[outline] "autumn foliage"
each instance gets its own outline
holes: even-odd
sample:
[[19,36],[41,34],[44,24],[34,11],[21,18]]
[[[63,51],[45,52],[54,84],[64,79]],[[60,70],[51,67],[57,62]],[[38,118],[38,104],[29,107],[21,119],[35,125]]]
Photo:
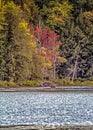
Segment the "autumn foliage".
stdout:
[[[89,79],[93,77],[93,0],[54,0],[0,0],[0,58],[0,80],[3,81],[15,82],[19,81],[26,80],[40,79],[47,76],[51,78],[65,78],[73,81],[79,78],[84,78]],[[62,62],[67,61],[64,63]]]
[[42,28],[38,26],[37,25],[35,29],[32,28],[34,27],[29,27],[31,32],[32,32],[32,35],[34,32],[35,37],[34,37],[37,42],[37,49],[38,55],[42,57],[44,65],[44,68],[42,68],[48,72],[45,73],[48,73],[50,69],[53,69],[53,64],[58,65],[63,59],[63,57],[60,57],[59,52],[59,46],[62,44],[59,40],[59,36],[52,30],[50,30],[46,28]]

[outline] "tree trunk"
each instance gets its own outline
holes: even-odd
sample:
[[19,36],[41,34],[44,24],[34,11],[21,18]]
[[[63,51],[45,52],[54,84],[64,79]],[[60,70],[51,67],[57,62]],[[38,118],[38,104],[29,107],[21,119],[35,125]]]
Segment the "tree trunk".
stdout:
[[54,61],[53,68],[53,78],[56,79],[56,57],[54,57]]
[[77,71],[78,59],[78,55],[75,62],[75,66],[73,70],[72,81],[73,82],[76,75],[77,75]]

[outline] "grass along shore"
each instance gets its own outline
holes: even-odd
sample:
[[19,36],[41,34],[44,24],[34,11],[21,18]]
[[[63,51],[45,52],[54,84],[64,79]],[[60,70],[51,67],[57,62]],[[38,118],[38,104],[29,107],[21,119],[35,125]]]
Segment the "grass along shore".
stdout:
[[52,85],[59,86],[93,86],[93,80],[82,80],[84,79],[74,81],[74,82],[69,81],[65,79],[62,79],[58,80],[54,80],[50,81],[42,80],[33,80],[27,81],[13,82],[4,81],[0,81],[0,88],[7,87],[26,87],[24,86],[29,87],[39,87],[41,84],[46,83],[51,83],[51,85],[54,84]]

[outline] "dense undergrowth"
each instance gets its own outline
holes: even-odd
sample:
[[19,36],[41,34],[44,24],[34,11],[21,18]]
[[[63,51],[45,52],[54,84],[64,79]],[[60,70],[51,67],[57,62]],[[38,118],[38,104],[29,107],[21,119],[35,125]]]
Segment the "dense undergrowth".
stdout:
[[44,81],[40,80],[36,80],[24,81],[16,82],[18,83],[5,81],[0,81],[0,87],[3,87],[1,88],[6,87],[39,87],[42,83],[46,82],[50,82],[56,85],[57,86],[70,86],[68,87],[73,86],[93,86],[93,80],[77,80],[73,82],[71,81],[69,81],[65,79],[61,79],[57,80],[47,81],[42,80]]

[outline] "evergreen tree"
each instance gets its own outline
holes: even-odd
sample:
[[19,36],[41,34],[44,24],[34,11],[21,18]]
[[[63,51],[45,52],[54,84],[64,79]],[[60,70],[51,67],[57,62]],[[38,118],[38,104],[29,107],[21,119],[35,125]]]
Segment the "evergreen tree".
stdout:
[[41,11],[41,15],[45,25],[49,26],[50,28],[55,30],[55,31],[59,32],[59,31],[61,27],[64,23],[65,19],[69,19],[70,17],[70,13],[72,9],[72,5],[68,3],[70,2],[66,1],[61,1],[53,0],[55,1],[50,1],[48,4],[48,6],[44,5],[42,10]]
[[28,28],[27,30],[27,24],[23,19],[22,21],[22,16],[20,8],[13,3],[12,2],[5,5],[4,9],[5,13],[5,19],[7,22],[7,26],[6,37],[4,45],[5,50],[4,54],[5,66],[5,75],[4,80],[13,81],[15,81],[19,79],[24,79],[28,77],[27,75],[30,75],[26,72],[28,72],[29,65],[31,60],[30,50],[31,49],[29,44],[31,39],[30,32]]
[[5,62],[4,57],[4,49],[5,51],[4,46],[6,34],[6,30],[3,28],[6,27],[6,23],[4,17],[4,13],[2,9],[0,9],[0,80],[3,80],[4,78]]
[[89,72],[91,68],[90,64],[91,60],[89,58],[91,54],[92,56],[92,54],[88,49],[87,47],[89,46],[89,42],[88,38],[84,35],[82,31],[78,26],[76,28],[72,23],[68,25],[69,28],[65,30],[64,28],[64,32],[62,34],[62,38],[63,44],[61,48],[62,52],[61,50],[61,55],[65,57],[67,59],[67,63],[66,63],[60,67],[63,67],[58,70],[61,70],[64,78],[64,76],[66,77],[70,77],[71,80],[73,76],[73,72],[74,74],[74,78],[80,77],[81,78],[86,78],[90,76],[90,72]]

